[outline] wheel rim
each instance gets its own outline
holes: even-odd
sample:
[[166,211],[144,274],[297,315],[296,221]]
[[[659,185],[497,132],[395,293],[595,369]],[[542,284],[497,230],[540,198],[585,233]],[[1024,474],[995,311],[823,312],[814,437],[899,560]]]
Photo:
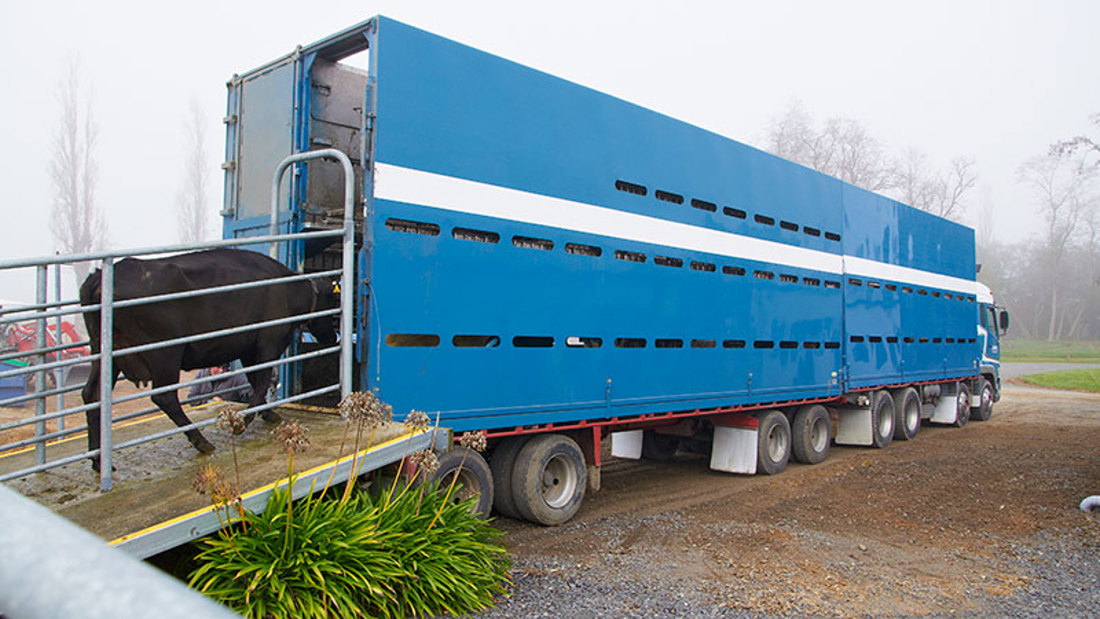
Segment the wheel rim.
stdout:
[[893,430],[893,414],[888,415],[882,414],[881,408],[880,411],[878,421],[878,428],[880,436],[885,437],[892,436]]
[[815,419],[811,427],[810,434],[811,444],[814,451],[819,453],[823,451],[827,445],[829,436],[828,427],[826,420],[820,417]]
[[968,411],[970,407],[969,394],[965,391],[959,391],[957,398],[957,403],[960,414],[965,411]]
[[993,402],[993,396],[992,387],[987,384],[982,390],[980,398],[980,405],[984,410],[988,410],[992,406]]
[[558,454],[552,457],[543,469],[541,483],[541,495],[544,501],[552,508],[560,508],[568,505],[576,489],[578,481],[571,462],[566,456]]
[[450,476],[450,478],[447,483],[454,479],[454,489],[451,496],[451,501],[456,504],[466,500],[481,493],[480,492],[477,477],[465,469],[463,469]]
[[786,434],[778,424],[769,430],[767,438],[767,449],[770,460],[774,462],[781,461],[788,448],[788,438]]
[[920,421],[920,413],[919,406],[915,401],[911,400],[905,409],[904,421],[910,434],[914,433],[919,425]]

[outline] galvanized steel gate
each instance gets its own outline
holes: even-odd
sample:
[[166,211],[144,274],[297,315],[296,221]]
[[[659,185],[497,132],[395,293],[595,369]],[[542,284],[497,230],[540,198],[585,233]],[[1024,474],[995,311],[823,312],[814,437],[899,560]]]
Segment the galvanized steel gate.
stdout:
[[[112,336],[115,309],[324,277],[340,277],[342,290],[354,291],[354,246],[353,191],[346,192],[344,226],[340,229],[244,238],[198,243],[32,259],[0,261],[0,271],[34,270],[36,278],[35,304],[14,308],[0,308],[0,330],[6,334],[15,328],[34,333],[35,343],[0,353],[0,384],[10,388],[0,392],[0,407],[22,406],[34,401],[34,415],[0,424],[0,432],[33,425],[34,437],[0,442],[0,457],[20,448],[34,448],[34,465],[0,474],[0,482],[100,456],[100,490],[111,490],[112,452],[216,423],[211,419],[114,444],[111,431],[114,424],[159,411],[156,406],[114,417],[112,405],[257,370],[274,368],[316,357],[339,354],[340,370],[337,382],[281,398],[241,412],[256,412],[338,391],[341,397],[350,392],[352,383],[352,314],[353,294],[340,294],[340,307],[143,345],[115,349]],[[269,246],[272,254],[279,243],[332,237],[343,243],[343,262],[341,268],[264,280],[114,302],[114,264],[123,257],[162,255],[214,248]],[[268,327],[339,314],[341,339],[337,345],[237,369],[219,375],[189,380],[116,398],[112,398],[113,359],[129,354]],[[101,449],[50,459],[49,443],[87,431],[87,425],[65,426],[65,417],[97,408],[101,411]],[[62,266],[92,263],[100,268],[102,304],[81,306],[78,299],[61,299]],[[88,340],[62,342],[62,317],[82,315],[89,312],[100,312],[101,351],[97,354],[73,352],[87,350]],[[100,360],[100,402],[65,408],[63,396],[84,386],[74,378],[94,360]],[[322,150],[289,157],[276,170],[272,202],[277,204],[279,179],[288,167],[306,159],[326,157],[339,160],[347,172],[351,164],[340,151]],[[57,335],[51,345],[47,340],[50,326]],[[56,430],[47,431],[47,421],[56,420]],[[20,381],[27,387],[26,393],[17,394]],[[52,285],[53,301],[47,298]],[[348,174],[348,186],[355,179]]]

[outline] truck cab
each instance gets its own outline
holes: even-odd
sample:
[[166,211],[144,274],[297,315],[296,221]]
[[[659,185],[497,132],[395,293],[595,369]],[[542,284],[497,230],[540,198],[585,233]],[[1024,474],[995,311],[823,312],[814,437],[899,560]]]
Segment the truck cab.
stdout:
[[979,314],[977,328],[981,348],[980,371],[982,379],[973,402],[975,414],[985,411],[987,417],[993,403],[999,400],[1001,391],[999,371],[1001,338],[1007,331],[1009,324],[1009,315],[1006,309],[997,306],[991,288],[978,282],[976,294]]

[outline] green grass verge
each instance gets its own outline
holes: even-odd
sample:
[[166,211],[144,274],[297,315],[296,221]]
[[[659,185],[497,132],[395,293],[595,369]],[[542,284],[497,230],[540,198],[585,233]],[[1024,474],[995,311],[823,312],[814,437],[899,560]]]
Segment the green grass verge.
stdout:
[[1087,391],[1100,393],[1100,369],[1079,369],[1048,372],[1024,376],[1019,379],[1027,383],[1045,387],[1067,390]]
[[1002,342],[1001,353],[1001,361],[1015,361],[1100,363],[1100,342],[1092,341],[1051,341],[1039,340],[1007,340]]

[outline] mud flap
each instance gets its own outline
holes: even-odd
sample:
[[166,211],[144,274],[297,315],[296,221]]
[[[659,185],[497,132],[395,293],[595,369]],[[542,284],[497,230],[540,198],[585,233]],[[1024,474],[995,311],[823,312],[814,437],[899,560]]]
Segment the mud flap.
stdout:
[[870,446],[874,444],[872,411],[869,407],[846,407],[837,409],[838,413],[838,422],[837,431],[834,441],[840,445],[863,446]]
[[631,430],[611,433],[612,451],[612,457],[637,460],[641,458],[643,439],[643,430]]
[[710,462],[710,469],[732,473],[752,475],[756,473],[758,441],[756,428],[732,426],[719,426],[715,425]]
[[937,424],[954,424],[957,420],[957,404],[958,390],[957,385],[942,385],[940,396],[934,407],[930,421]]

